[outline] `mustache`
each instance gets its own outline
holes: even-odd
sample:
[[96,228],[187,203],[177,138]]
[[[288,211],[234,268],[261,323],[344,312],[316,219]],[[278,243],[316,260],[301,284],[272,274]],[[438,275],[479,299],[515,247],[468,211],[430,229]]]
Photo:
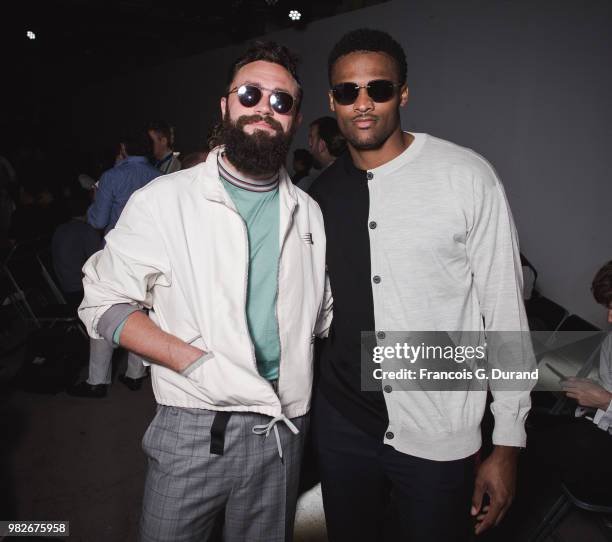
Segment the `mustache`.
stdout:
[[280,133],[284,132],[282,125],[275,119],[271,117],[256,114],[254,115],[246,115],[239,117],[236,123],[236,126],[241,129],[245,127],[246,125],[259,122],[264,122],[276,131]]

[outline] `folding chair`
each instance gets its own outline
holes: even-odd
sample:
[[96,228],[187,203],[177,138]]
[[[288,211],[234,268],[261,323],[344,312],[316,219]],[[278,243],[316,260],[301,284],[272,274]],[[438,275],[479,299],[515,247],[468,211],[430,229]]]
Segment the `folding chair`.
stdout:
[[77,328],[86,336],[78,317],[66,303],[49,270],[43,261],[43,255],[47,248],[46,241],[34,241],[14,246],[2,264],[2,270],[7,278],[11,290],[8,295],[9,302],[11,302],[22,319],[29,324],[37,328],[45,326],[52,327],[58,323],[67,324],[67,330]]
[[52,256],[50,246],[37,251],[36,258],[41,268],[42,275],[57,303],[63,305],[67,304],[66,300],[58,286],[57,278],[53,269]]
[[525,304],[526,311],[531,331],[538,331],[543,340],[547,341],[569,316],[569,312],[565,308],[551,300],[543,296],[539,296],[528,300]]
[[86,355],[88,345],[87,334],[73,307],[67,304],[54,280],[52,270],[45,261],[48,255],[48,245],[43,240],[15,246],[2,264],[2,271],[7,278],[10,288],[9,298],[28,328],[26,343],[27,347],[22,365],[16,376],[16,381],[21,388],[29,392],[44,393],[58,393],[73,384],[77,377]]
[[520,257],[522,267],[524,288],[523,296],[526,302],[534,298],[539,296],[536,286],[538,275],[537,270],[521,252]]
[[589,489],[574,487],[570,484],[562,483],[561,488],[562,492],[561,496],[554,504],[531,537],[529,542],[543,542],[554,533],[557,527],[573,507],[587,511],[600,514],[612,514],[612,497],[608,488],[589,488]]
[[[600,348],[606,334],[597,327],[576,315],[568,316],[554,333],[550,336],[546,344],[546,351],[540,358],[541,371],[555,370],[567,377],[574,376],[581,378],[588,378],[599,359]],[[550,414],[560,414],[569,402],[563,393],[555,392],[557,399],[550,409]],[[546,372],[543,376],[546,380]]]

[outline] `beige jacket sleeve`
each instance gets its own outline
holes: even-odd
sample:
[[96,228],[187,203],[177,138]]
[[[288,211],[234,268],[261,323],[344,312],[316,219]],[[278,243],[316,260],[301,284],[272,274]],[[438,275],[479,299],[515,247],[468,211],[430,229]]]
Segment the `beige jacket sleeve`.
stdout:
[[155,220],[146,204],[146,190],[141,190],[134,193],[128,202],[115,228],[106,235],[106,247],[92,256],[86,263],[83,269],[84,298],[78,310],[79,316],[85,325],[90,336],[94,338],[101,338],[97,328],[101,316],[113,305],[128,303],[143,308],[151,308],[153,304],[155,287],[171,286],[172,278],[171,269],[167,256],[167,252]]

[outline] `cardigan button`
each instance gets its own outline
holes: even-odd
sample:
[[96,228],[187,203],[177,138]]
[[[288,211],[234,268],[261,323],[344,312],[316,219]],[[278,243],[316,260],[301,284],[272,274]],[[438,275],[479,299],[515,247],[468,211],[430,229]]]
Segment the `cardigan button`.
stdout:
[[383,389],[385,393],[391,393],[392,391],[392,386],[388,385],[385,385]]
[[394,437],[394,433],[392,432],[386,432],[385,436],[388,440],[392,440]]
[[372,180],[374,178],[374,174],[372,172],[368,171],[367,174],[367,178],[368,180]]
[[377,338],[382,340],[385,339],[386,335],[387,334],[383,331],[379,331],[378,333],[377,331]]
[[375,229],[377,227],[377,223],[375,221],[371,221],[369,224],[369,228],[371,229]]
[[375,275],[372,280],[375,284],[379,284],[381,281],[381,277],[377,275]]

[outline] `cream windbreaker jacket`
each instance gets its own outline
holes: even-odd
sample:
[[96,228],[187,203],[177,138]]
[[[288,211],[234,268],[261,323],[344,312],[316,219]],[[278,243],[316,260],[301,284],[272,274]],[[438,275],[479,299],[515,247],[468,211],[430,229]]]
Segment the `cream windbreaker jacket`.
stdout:
[[215,410],[247,411],[290,418],[303,415],[309,411],[312,382],[313,336],[326,334],[332,315],[332,300],[325,272],[325,237],[321,212],[314,200],[293,185],[285,170],[281,172],[279,189],[280,223],[277,311],[281,349],[278,397],[268,381],[259,375],[246,318],[246,300],[249,251],[246,226],[219,178],[216,149],[210,153],[206,162],[193,168],[158,178],[133,194],[114,229],[107,235],[105,248],[91,257],[84,267],[84,298],[78,313],[92,338],[100,338],[97,326],[102,315],[112,306],[127,303],[150,309],[150,316],[163,330],[213,355],[186,377],[159,365],[152,365],[152,383],[157,402],[164,405]]

